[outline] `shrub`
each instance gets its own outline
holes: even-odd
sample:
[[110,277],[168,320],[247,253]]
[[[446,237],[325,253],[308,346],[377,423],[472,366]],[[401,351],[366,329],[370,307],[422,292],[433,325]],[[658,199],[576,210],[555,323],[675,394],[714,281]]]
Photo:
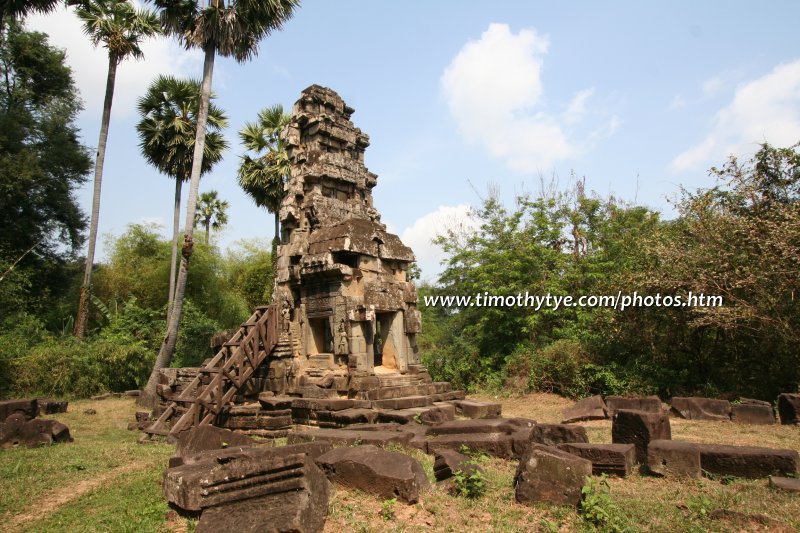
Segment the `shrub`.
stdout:
[[476,498],[482,495],[486,489],[486,484],[483,473],[477,467],[478,461],[474,460],[465,461],[465,464],[476,468],[459,469],[453,472],[454,486],[458,495],[468,498]]
[[25,396],[41,395],[63,397],[86,397],[104,392],[138,388],[143,385],[153,364],[154,355],[143,343],[97,337],[82,342],[70,337],[46,341],[33,347],[26,355],[15,358],[12,362],[13,381],[12,386],[14,394]]
[[611,500],[607,478],[604,474],[598,481],[590,477],[586,477],[586,484],[582,489],[582,498],[577,512],[585,522],[601,531],[614,533],[627,531],[619,510]]

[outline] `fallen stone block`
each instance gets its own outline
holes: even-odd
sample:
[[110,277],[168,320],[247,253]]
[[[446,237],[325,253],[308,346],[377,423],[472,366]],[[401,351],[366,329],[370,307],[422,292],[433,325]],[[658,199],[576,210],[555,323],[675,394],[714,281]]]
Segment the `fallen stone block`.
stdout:
[[556,448],[535,444],[530,447],[525,457],[521,460],[515,475],[515,497],[517,502],[524,504],[539,502],[548,502],[560,505],[578,505],[582,496],[581,491],[587,477],[592,475],[592,463],[588,460],[560,450]]
[[769,479],[769,486],[774,489],[791,492],[800,493],[800,478],[790,478],[786,477],[770,476]]
[[452,477],[456,472],[460,471],[467,475],[482,471],[478,465],[474,463],[470,457],[451,449],[440,449],[435,451],[434,474],[437,481],[441,481]]
[[595,395],[579,401],[570,407],[562,411],[562,423],[565,424],[582,421],[597,420],[608,418],[607,412],[607,408],[605,403],[600,395]]
[[279,493],[207,508],[202,513],[195,529],[196,533],[216,533],[226,531],[234,531],[238,533],[316,533],[322,531],[327,517],[330,488],[324,476],[316,466],[313,471],[310,466],[306,474],[308,482],[308,489]]
[[592,462],[592,471],[595,476],[605,474],[626,477],[630,472],[635,462],[635,448],[633,444],[600,444],[578,443],[566,443],[558,445],[558,449],[588,460]]
[[375,446],[367,445],[347,448],[337,448],[317,458],[317,462],[331,481],[378,496],[382,500],[396,498],[407,503],[415,503],[419,500],[420,492],[430,485],[421,464],[405,454],[386,451]]
[[373,407],[377,409],[388,409],[397,410],[408,409],[416,407],[424,407],[433,404],[433,398],[429,396],[408,396],[410,397],[376,400],[371,402]]
[[281,411],[290,410],[292,406],[292,402],[297,398],[286,396],[275,396],[271,393],[261,393],[258,397],[259,404],[261,405],[261,408],[267,411]]
[[442,448],[451,449],[461,452],[465,451],[474,452],[481,452],[494,457],[509,459],[517,457],[514,451],[513,440],[511,435],[503,433],[475,433],[473,434],[448,434],[436,436],[427,440],[427,449],[429,453],[433,453],[437,450]]
[[214,459],[188,463],[167,470],[164,475],[163,492],[169,502],[186,511],[198,511],[207,508],[285,492],[314,490],[326,482],[313,460],[303,450],[290,446],[274,448],[245,448],[238,450],[209,452],[217,455]]
[[682,441],[664,440],[653,440],[648,444],[647,467],[649,473],[663,477],[686,478],[700,478],[702,473],[699,448],[696,444]]
[[36,418],[39,413],[39,407],[37,399],[22,399],[20,400],[14,400],[0,401],[0,422],[4,421],[10,416],[16,413],[22,414],[27,421]]
[[535,420],[521,417],[516,417],[512,418],[504,419],[509,425],[513,425],[517,429],[531,429],[537,425],[537,423]]
[[800,424],[800,393],[784,393],[779,395],[778,400],[778,410],[781,423],[785,425]]
[[317,429],[319,430],[298,431],[288,434],[288,444],[295,444],[304,442],[327,441],[334,445],[354,445],[367,444],[381,446],[385,446],[389,444],[407,445],[414,435],[411,431],[370,431],[343,429]]
[[669,402],[671,409],[671,413],[680,418],[691,420],[700,420],[729,421],[731,416],[731,405],[729,401],[699,397],[672,397]]
[[702,470],[711,474],[732,476],[752,479],[766,477],[773,475],[797,475],[800,471],[800,457],[796,450],[786,449],[777,449],[758,447],[705,444],[699,444],[701,466]]
[[226,419],[223,423],[223,427],[233,430],[272,430],[287,429],[292,426],[292,416],[279,416],[275,417],[267,416],[234,416]]
[[68,401],[64,400],[57,400],[42,398],[37,399],[39,410],[39,414],[49,414],[66,413],[68,408]]
[[444,422],[451,421],[455,419],[456,410],[453,404],[441,402],[436,402],[429,408],[419,408],[421,411],[420,420],[423,424],[432,425]]
[[22,446],[29,448],[73,441],[68,426],[54,420],[38,419],[26,420],[26,415],[20,411],[7,417],[0,430],[0,448],[8,448]]
[[455,409],[457,415],[472,419],[497,418],[501,416],[502,405],[499,403],[478,401],[465,399],[454,401]]
[[482,419],[460,420],[447,421],[430,426],[427,430],[427,435],[469,434],[476,433],[504,433],[509,434],[517,430],[519,426],[508,419],[496,418],[498,419]]
[[661,400],[658,396],[653,395],[651,396],[608,396],[605,400],[608,416],[611,417],[619,410],[632,410],[646,412],[659,413],[663,411]]
[[233,459],[249,458],[254,461],[261,461],[264,457],[268,459],[278,454],[286,454],[290,453],[305,454],[313,459],[331,450],[332,446],[329,442],[322,441],[318,442],[308,442],[276,447],[256,443],[250,446],[232,446],[227,448],[202,451],[192,456],[182,457],[173,456],[170,460],[169,468],[204,462],[216,462],[222,464]]
[[619,410],[614,414],[612,425],[612,443],[627,443],[634,444],[636,448],[636,458],[638,462],[644,464],[647,460],[647,449],[650,442],[654,440],[671,440],[671,429],[668,415],[663,412],[656,413],[639,411]]
[[356,424],[372,424],[376,422],[378,417],[379,412],[371,409],[355,408],[351,408],[338,411],[323,411],[317,413],[317,419],[321,422],[330,422],[336,427],[344,427]]
[[562,424],[536,424],[533,428],[531,435],[532,442],[549,446],[555,446],[565,443],[588,443],[588,436],[584,427],[578,425]]
[[182,432],[177,437],[176,450],[173,457],[183,459],[193,456],[201,452],[209,450],[216,450],[230,447],[249,446],[255,444],[251,438],[234,432],[228,429],[219,428],[212,425],[201,425]]
[[769,404],[741,403],[732,405],[731,418],[734,422],[742,424],[765,425],[772,425],[776,423],[775,416],[772,406]]
[[291,404],[291,408],[293,412],[297,410],[324,411],[339,411],[347,409],[362,408],[370,408],[370,401],[341,398],[336,398],[326,398],[322,399],[316,398],[294,398]]

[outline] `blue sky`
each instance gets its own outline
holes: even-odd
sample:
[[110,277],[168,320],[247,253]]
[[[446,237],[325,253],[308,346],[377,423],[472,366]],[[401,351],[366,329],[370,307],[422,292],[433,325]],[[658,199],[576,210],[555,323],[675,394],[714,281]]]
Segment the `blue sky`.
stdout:
[[[228,228],[213,238],[224,249],[239,239],[271,239],[272,216],[258,208],[237,188],[235,176],[242,152],[236,132],[262,108],[280,102],[288,110],[306,86],[315,83],[333,88],[356,110],[352,121],[372,138],[365,164],[379,176],[374,202],[391,229],[416,251],[425,278],[431,278],[439,269],[440,252],[428,241],[445,227],[466,220],[468,210],[493,185],[509,203],[517,192],[538,192],[541,177],[557,176],[562,189],[569,186],[571,173],[586,178],[587,189],[641,203],[671,215],[668,199],[683,186],[690,189],[714,185],[707,168],[723,163],[728,154],[752,155],[761,141],[787,146],[800,140],[800,41],[797,37],[800,3],[775,1],[765,4],[738,1],[674,2],[534,2],[306,0],[285,28],[262,42],[258,57],[245,65],[219,57],[213,79],[218,103],[229,115],[231,124],[226,133],[232,147],[214,171],[202,179],[200,191],[215,189],[230,203]],[[169,235],[174,183],[145,164],[137,149],[135,101],[160,72],[200,78],[203,60],[197,52],[187,52],[166,38],[145,45],[146,60],[120,65],[104,174],[100,234],[120,235],[129,222],[158,222]],[[66,49],[86,106],[79,122],[86,145],[96,147],[106,70],[105,50],[92,50],[71,11],[30,18],[28,27],[49,33],[53,43]],[[79,196],[82,206],[90,211],[91,179]]]

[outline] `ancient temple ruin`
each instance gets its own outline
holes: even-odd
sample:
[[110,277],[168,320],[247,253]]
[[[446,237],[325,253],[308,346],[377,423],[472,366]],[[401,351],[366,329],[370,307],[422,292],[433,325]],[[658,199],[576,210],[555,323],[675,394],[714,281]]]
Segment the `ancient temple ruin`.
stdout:
[[415,286],[408,278],[409,265],[415,260],[413,253],[395,234],[387,232],[373,203],[372,189],[377,185],[377,176],[366,168],[363,157],[370,139],[349,120],[354,111],[334,91],[314,84],[303,91],[292,110],[291,121],[281,134],[292,166],[279,214],[282,226],[272,304],[260,308],[225,342],[217,343],[218,352],[199,369],[163,369],[158,393],[162,401],[156,421],[145,429],[150,434],[173,435],[195,425],[214,424],[266,436],[282,436],[294,423],[340,427],[355,423],[402,420],[421,415],[453,417],[454,404],[436,405],[464,399],[464,392],[451,390],[450,383],[434,382],[421,362],[415,336],[422,330]]
[[346,393],[348,377],[417,373],[421,371],[416,335],[421,331],[415,284],[408,280],[408,267],[415,259],[412,251],[395,235],[387,232],[373,203],[372,189],[377,185],[377,176],[366,168],[363,157],[370,139],[349,120],[353,110],[332,90],[314,85],[305,90],[293,108],[291,122],[282,134],[292,168],[280,214],[282,237],[277,265],[276,286],[273,302],[280,302],[285,332],[283,340],[290,341],[270,365],[278,375],[286,372],[288,392],[297,392],[317,378],[332,376],[334,388]]

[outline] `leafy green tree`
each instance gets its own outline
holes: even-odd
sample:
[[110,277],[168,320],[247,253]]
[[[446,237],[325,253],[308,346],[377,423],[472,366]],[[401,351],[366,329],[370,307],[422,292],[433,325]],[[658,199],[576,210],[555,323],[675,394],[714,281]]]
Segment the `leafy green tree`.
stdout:
[[206,243],[210,245],[210,229],[219,230],[228,223],[227,210],[230,204],[225,200],[219,200],[217,191],[211,190],[199,195],[198,208],[195,217],[195,226],[201,225],[205,230]]
[[270,253],[266,251],[264,244],[257,241],[237,241],[237,248],[228,253],[226,269],[229,273],[231,285],[243,296],[251,310],[260,305],[264,305],[271,298],[271,291],[274,274],[272,258]]
[[246,61],[256,54],[259,41],[273,31],[281,28],[299,4],[299,0],[232,0],[226,5],[225,0],[210,0],[209,5],[199,5],[193,0],[172,1],[168,0],[155,0],[155,5],[161,9],[162,22],[169,32],[178,36],[188,48],[200,48],[205,52],[203,76],[201,87],[201,102],[198,116],[196,141],[187,209],[183,250],[176,288],[175,304],[168,325],[166,335],[147,385],[139,399],[141,405],[155,405],[155,393],[159,370],[169,365],[174,354],[193,243],[193,226],[203,157],[208,109],[211,93],[214,61],[217,53],[241,62]]
[[[200,83],[195,80],[183,80],[168,76],[159,76],[150,86],[147,92],[137,103],[141,119],[137,125],[141,151],[149,163],[176,181],[173,220],[172,257],[170,267],[168,309],[171,309],[174,296],[179,228],[179,217],[182,183],[189,180],[193,158],[197,119],[200,102]],[[221,132],[227,125],[227,118],[222,110],[210,102],[208,114],[206,138],[201,174],[210,171],[221,158],[228,145]]]
[[0,316],[7,316],[21,309],[36,313],[53,307],[53,300],[66,293],[71,280],[70,263],[81,244],[86,223],[75,197],[76,190],[84,183],[91,164],[87,148],[81,144],[75,122],[81,106],[69,67],[65,63],[64,52],[51,46],[44,34],[25,31],[19,22],[9,18],[3,32],[4,46],[0,47],[0,302]]
[[682,335],[666,346],[681,346],[681,352],[668,352],[660,358],[674,374],[685,373],[685,387],[696,390],[741,393],[771,399],[779,392],[796,389],[800,381],[800,361],[796,347],[800,342],[800,316],[797,312],[796,296],[800,290],[800,145],[777,149],[765,143],[752,159],[742,162],[732,156],[724,166],[710,170],[721,181],[717,187],[692,193],[686,192],[677,205],[680,216],[670,227],[665,239],[652,243],[650,250],[658,260],[657,267],[646,271],[645,281],[651,292],[722,296],[724,305],[720,307],[689,307],[672,313]]
[[143,57],[141,46],[143,40],[160,32],[157,16],[152,11],[136,9],[134,4],[128,0],[83,1],[75,12],[84,24],[84,31],[95,46],[102,44],[108,51],[108,71],[95,168],[92,207],[86,262],[75,325],[75,336],[80,338],[84,336],[87,318],[87,300],[90,289],[99,217],[100,201],[104,161],[117,68],[122,61],[129,57],[139,59]]

